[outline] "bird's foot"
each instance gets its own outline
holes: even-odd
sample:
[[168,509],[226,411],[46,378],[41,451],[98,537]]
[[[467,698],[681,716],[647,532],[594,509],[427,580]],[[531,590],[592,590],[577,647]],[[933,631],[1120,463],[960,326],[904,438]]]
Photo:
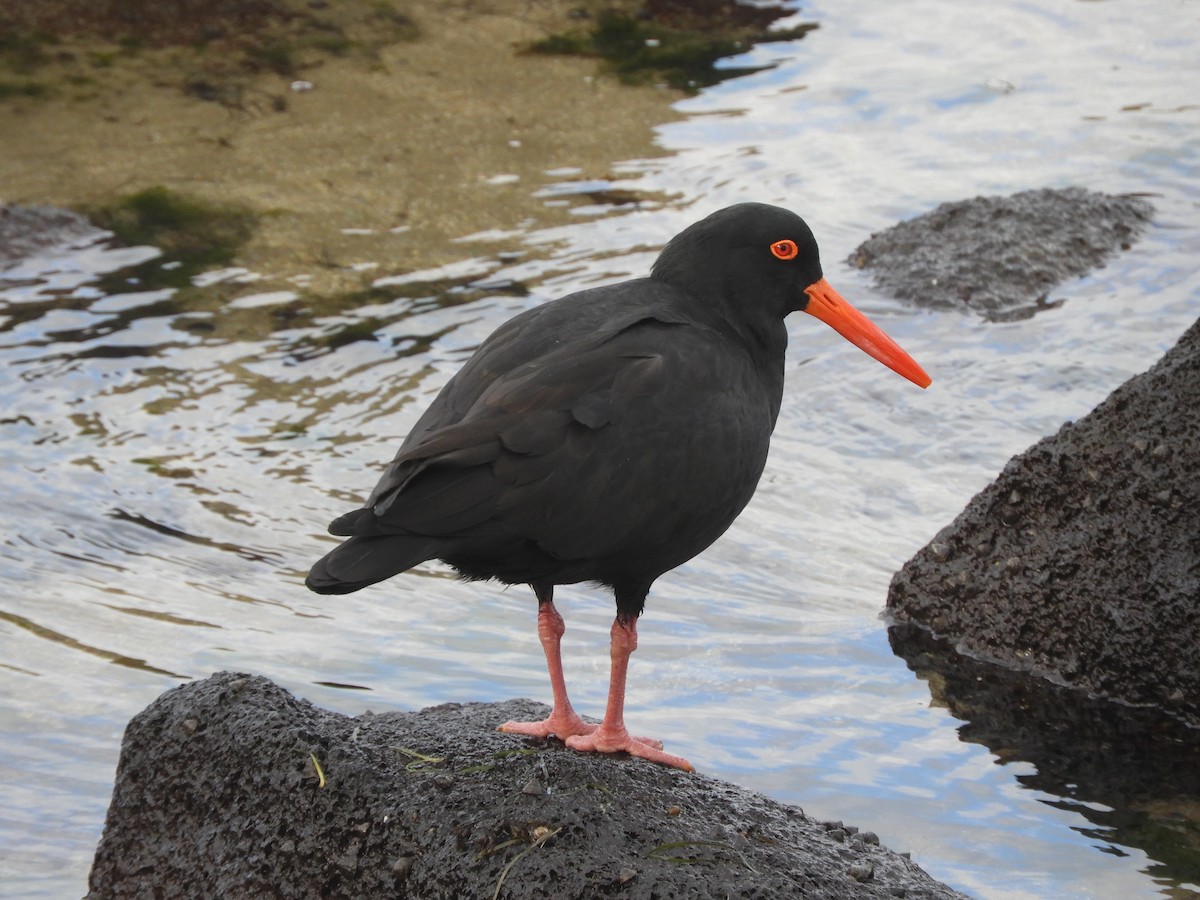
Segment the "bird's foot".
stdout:
[[498,731],[543,738],[553,735],[564,741],[572,736],[590,735],[599,726],[584,721],[573,709],[562,712],[556,709],[545,720],[529,722],[513,721],[507,722],[498,727]]
[[607,753],[626,752],[633,756],[690,772],[695,771],[693,766],[684,758],[664,752],[662,742],[654,739],[630,735],[623,725],[614,726],[601,725],[589,733],[570,737],[564,741],[569,748],[581,751],[591,751]]

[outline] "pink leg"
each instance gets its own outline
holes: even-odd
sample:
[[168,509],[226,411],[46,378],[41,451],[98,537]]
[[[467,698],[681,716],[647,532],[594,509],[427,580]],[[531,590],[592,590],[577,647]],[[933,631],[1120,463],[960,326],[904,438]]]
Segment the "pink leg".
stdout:
[[612,627],[610,655],[612,663],[609,693],[605,715],[602,724],[590,733],[573,736],[566,739],[567,746],[577,750],[589,750],[609,753],[623,751],[638,757],[688,771],[694,771],[693,766],[684,758],[663,752],[661,742],[630,736],[623,722],[623,710],[629,657],[637,646],[636,618],[630,618],[624,621],[618,616]]
[[564,740],[571,735],[586,735],[598,726],[586,722],[574,711],[568,698],[562,664],[560,645],[565,629],[564,621],[551,600],[540,600],[538,610],[538,635],[544,650],[550,677],[553,697],[553,708],[549,718],[539,722],[525,722],[509,721],[497,729],[503,732],[523,734],[542,738],[555,735]]

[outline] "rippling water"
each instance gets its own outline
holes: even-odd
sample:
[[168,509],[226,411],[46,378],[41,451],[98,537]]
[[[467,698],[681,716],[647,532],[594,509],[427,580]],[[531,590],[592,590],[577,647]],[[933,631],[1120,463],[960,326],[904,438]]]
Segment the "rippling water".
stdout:
[[[0,273],[0,439],[5,526],[0,548],[0,737],[6,775],[0,821],[0,893],[26,897],[79,896],[101,827],[124,723],[168,687],[222,668],[263,673],[317,703],[348,712],[548,694],[528,591],[459,583],[433,568],[345,598],[317,598],[301,586],[306,566],[327,547],[326,520],[361,498],[425,404],[485,336],[512,313],[573,289],[643,274],[663,240],[710,209],[749,198],[797,209],[819,235],[829,280],[895,337],[935,378],[929,392],[918,391],[806,317],[792,323],[788,389],[768,469],[754,503],[719,544],[656,585],[644,620],[628,698],[630,726],[649,721],[700,769],[874,831],[946,882],[983,897],[1133,897],[1198,887],[1142,847],[1120,846],[1078,804],[1022,786],[1030,768],[959,740],[958,725],[890,651],[879,615],[890,576],[1019,450],[1093,407],[1121,382],[1152,364],[1199,314],[1200,3],[871,1],[809,5],[821,28],[799,43],[763,45],[750,56],[776,68],[726,83],[678,105],[688,118],[660,129],[667,158],[627,163],[613,186],[677,199],[619,215],[580,205],[577,225],[529,234],[526,260],[487,259],[384,284],[395,296],[337,312],[304,309],[303,297],[257,288],[248,272],[217,273],[231,302],[205,305],[167,291],[99,290],[98,276],[147,260],[155,251],[87,241]],[[1061,287],[1066,304],[1023,322],[991,325],[969,315],[902,308],[841,262],[866,235],[946,200],[1065,184],[1154,194],[1156,224],[1136,246],[1091,277]],[[579,708],[598,714],[606,688],[611,599],[584,586],[562,590],[568,675]],[[572,196],[560,174],[546,174],[548,203]]]

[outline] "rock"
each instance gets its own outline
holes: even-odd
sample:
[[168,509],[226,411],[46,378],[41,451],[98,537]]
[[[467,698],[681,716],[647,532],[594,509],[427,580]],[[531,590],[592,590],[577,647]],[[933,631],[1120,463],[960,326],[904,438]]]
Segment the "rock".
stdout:
[[895,622],[914,624],[949,641],[960,654],[1028,672],[1094,697],[1161,709],[1193,726],[1200,726],[1200,414],[1200,321],[1153,368],[1118,388],[1090,414],[1011,460],[994,482],[972,499],[965,510],[897,573],[889,589],[888,608]]
[[865,883],[873,880],[874,876],[874,867],[870,861],[854,863],[846,873],[857,881]]
[[1086,274],[1119,250],[1127,249],[1145,228],[1153,212],[1153,205],[1138,196],[1113,196],[1073,187],[1025,191],[1009,197],[982,197],[940,205],[932,211],[871,236],[848,258],[852,266],[872,269],[878,287],[897,298],[928,307],[971,309],[994,321],[1027,318],[1038,311],[1060,305],[1062,301],[1048,302],[1051,291],[1066,280]]
[[[607,895],[635,898],[744,897],[959,898],[904,857],[869,842],[841,843],[801,811],[729,784],[636,760],[570,751],[557,741],[535,741],[494,731],[504,720],[544,715],[544,707],[530,701],[440,706],[418,712],[342,716],[297,699],[263,677],[223,673],[169,691],[131,721],[125,736],[110,809],[89,879],[90,897],[358,897],[362,896],[571,898]],[[535,782],[541,793],[523,790]]]

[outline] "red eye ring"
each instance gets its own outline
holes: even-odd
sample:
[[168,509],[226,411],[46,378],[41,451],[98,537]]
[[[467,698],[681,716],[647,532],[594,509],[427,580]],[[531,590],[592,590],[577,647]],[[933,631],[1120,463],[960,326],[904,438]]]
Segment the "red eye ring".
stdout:
[[795,241],[789,239],[785,239],[774,242],[770,246],[771,252],[776,258],[787,261],[795,258],[798,254],[799,250]]

